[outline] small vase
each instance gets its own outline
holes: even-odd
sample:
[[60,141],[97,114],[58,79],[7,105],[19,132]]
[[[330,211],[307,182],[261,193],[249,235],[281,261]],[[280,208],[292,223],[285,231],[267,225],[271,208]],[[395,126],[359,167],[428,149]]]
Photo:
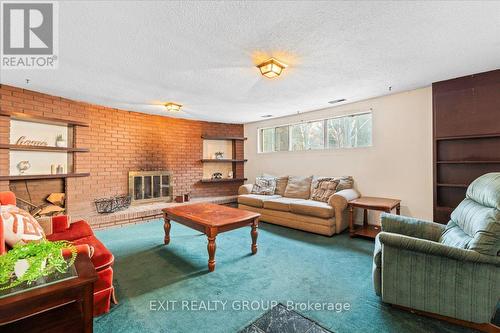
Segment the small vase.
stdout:
[[58,140],[60,141],[56,141],[56,147],[67,147],[67,142],[63,140]]

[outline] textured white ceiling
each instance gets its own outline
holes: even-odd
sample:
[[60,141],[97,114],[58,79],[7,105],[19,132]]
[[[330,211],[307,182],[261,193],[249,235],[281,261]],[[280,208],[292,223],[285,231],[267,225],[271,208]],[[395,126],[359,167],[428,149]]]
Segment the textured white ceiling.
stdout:
[[[330,100],[345,98],[346,103],[386,94],[389,86],[396,92],[428,85],[435,81],[500,68],[500,2],[297,2],[179,2],[105,1],[71,2],[60,2],[59,15],[59,68],[55,70],[10,70],[1,72],[1,82],[78,100],[129,110],[204,120],[240,123],[261,120],[262,115],[280,116],[327,107]],[[271,55],[289,64],[282,77],[272,80],[261,77],[255,64]],[[170,100],[184,104],[184,111],[175,115],[169,114],[158,104]]]

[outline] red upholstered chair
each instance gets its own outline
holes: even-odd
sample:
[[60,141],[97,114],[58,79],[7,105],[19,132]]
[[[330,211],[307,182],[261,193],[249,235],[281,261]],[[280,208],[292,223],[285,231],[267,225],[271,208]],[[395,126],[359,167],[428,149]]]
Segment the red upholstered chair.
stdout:
[[[88,223],[82,220],[71,223],[69,216],[57,216],[51,218],[51,230],[46,230],[46,238],[51,241],[64,240],[69,241],[75,245],[79,253],[85,252],[91,256],[91,260],[94,265],[98,275],[98,280],[94,286],[94,317],[103,314],[109,311],[111,301],[116,304],[114,288],[112,283],[113,279],[113,272],[112,267],[114,260],[113,254],[97,239]],[[16,198],[14,192],[0,192],[0,205],[16,204]],[[3,223],[0,215],[0,255],[7,251],[9,247],[5,243],[3,231]]]

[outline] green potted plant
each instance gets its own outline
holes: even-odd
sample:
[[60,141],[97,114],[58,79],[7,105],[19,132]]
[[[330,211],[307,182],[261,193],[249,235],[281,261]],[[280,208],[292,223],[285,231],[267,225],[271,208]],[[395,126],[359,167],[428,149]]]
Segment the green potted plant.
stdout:
[[[49,275],[57,271],[64,274],[73,264],[77,254],[76,249],[72,244],[66,241],[60,241],[52,242],[44,240],[37,243],[17,244],[9,251],[5,254],[0,256],[0,290],[3,290],[15,287],[24,282],[30,284],[41,278]],[[68,249],[72,252],[69,260],[65,259],[62,254],[62,249]]]

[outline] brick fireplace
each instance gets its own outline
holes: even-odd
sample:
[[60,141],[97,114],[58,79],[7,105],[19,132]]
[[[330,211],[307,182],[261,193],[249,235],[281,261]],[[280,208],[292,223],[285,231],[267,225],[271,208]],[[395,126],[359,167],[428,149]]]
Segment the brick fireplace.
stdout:
[[[209,183],[200,182],[203,176],[202,155],[202,135],[219,136],[243,136],[243,126],[238,124],[230,124],[196,121],[151,115],[99,106],[5,85],[0,85],[0,113],[18,112],[41,117],[48,117],[88,123],[89,127],[75,127],[75,147],[89,147],[89,153],[75,154],[74,161],[75,173],[90,173],[88,177],[67,178],[63,181],[67,199],[67,211],[75,219],[96,215],[93,199],[128,193],[129,170],[169,170],[172,174],[173,196],[189,192],[195,198],[212,196],[217,197],[236,195],[238,187],[243,182]],[[0,148],[0,190],[7,190],[13,185],[22,192],[22,184],[5,179],[9,169],[9,150]],[[9,117],[0,116],[0,144],[9,143]],[[238,159],[243,159],[243,141],[239,141],[235,149]],[[36,188],[41,189],[44,183],[37,180]],[[243,164],[236,170],[243,177]]]

